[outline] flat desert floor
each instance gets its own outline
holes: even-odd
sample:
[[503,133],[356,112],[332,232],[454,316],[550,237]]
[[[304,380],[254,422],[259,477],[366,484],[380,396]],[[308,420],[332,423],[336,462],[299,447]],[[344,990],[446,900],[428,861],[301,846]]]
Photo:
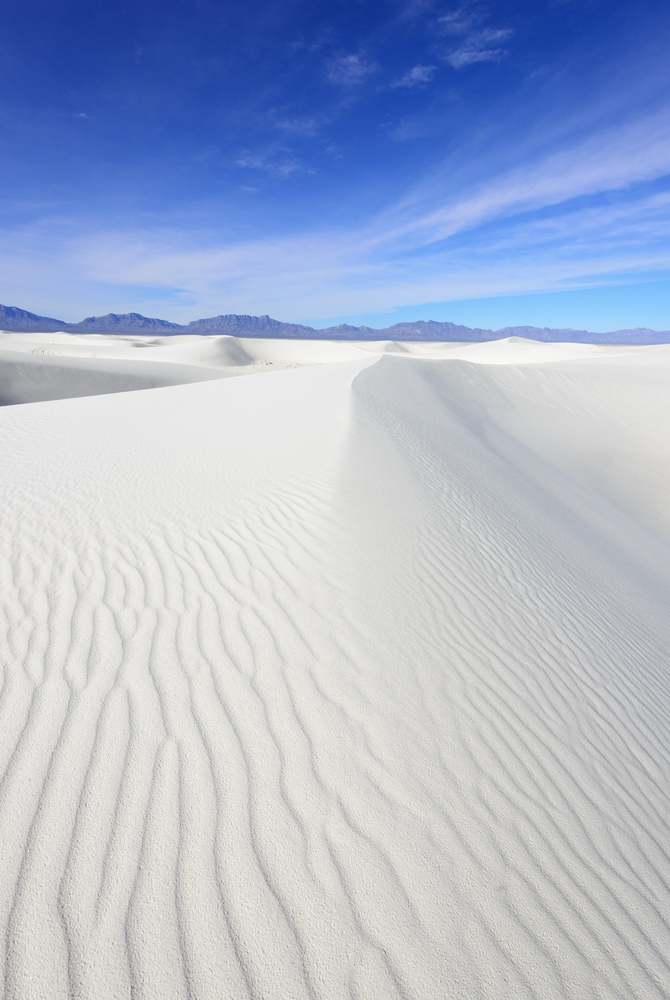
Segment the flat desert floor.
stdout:
[[670,997],[670,349],[550,345],[514,340],[475,345],[263,341],[210,337],[147,338],[4,333],[0,338],[0,403],[0,437],[0,649],[0,852],[1,996],[11,1000],[656,1000]]

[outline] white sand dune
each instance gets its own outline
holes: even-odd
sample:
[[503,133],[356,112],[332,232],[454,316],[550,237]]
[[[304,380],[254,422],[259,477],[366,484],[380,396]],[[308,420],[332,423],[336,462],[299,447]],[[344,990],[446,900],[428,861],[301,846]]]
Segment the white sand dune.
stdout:
[[0,405],[44,401],[168,386],[203,381],[230,376],[226,371],[218,372],[185,364],[167,364],[161,361],[147,360],[129,360],[114,358],[93,359],[84,357],[53,357],[31,354],[20,355],[16,352],[0,350]]
[[[141,350],[125,341],[115,351],[201,371],[287,366],[266,378],[230,378],[0,408],[2,651],[0,706],[0,916],[4,953],[2,994],[8,1000],[220,1000],[343,1000],[669,998],[670,989],[670,348],[607,349],[568,345],[425,345],[205,344],[159,343]],[[36,334],[45,350],[83,347]]]
[[575,344],[542,344],[520,338],[512,338],[487,344],[307,341],[276,340],[194,335],[160,337],[54,333],[12,333],[0,331],[0,405],[4,405],[167,386],[224,377],[265,373],[308,365],[360,359],[365,356],[390,354],[425,359],[457,359],[486,364],[536,364],[564,360],[617,360],[636,357],[640,351],[656,351],[659,357],[667,357],[662,348],[619,347]]

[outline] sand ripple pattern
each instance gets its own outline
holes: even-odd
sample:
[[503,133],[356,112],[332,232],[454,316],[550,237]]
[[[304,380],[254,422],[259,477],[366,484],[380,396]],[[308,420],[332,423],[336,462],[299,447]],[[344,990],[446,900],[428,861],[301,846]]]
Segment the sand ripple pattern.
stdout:
[[[6,1000],[241,998],[272,1000],[487,998],[670,998],[670,687],[667,577],[649,568],[664,542],[491,426],[486,413],[500,383],[464,362],[424,362],[388,357],[276,375],[18,407],[3,410],[1,584],[0,798],[2,983]],[[635,561],[619,536],[632,532],[650,557]]]

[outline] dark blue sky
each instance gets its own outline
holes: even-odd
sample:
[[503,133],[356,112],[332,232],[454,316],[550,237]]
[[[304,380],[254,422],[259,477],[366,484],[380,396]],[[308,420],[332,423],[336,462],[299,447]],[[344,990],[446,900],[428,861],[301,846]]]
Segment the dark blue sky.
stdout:
[[278,2],[221,3],[168,0],[127,4],[25,0],[2,17],[0,44],[2,66],[0,188],[2,215],[0,301],[73,320],[93,312],[134,310],[181,321],[222,312],[246,312],[321,323],[344,318],[384,324],[409,315],[495,325],[516,322],[581,325],[601,329],[634,324],[670,328],[670,143],[669,4],[572,0],[451,4],[428,0],[336,3]]

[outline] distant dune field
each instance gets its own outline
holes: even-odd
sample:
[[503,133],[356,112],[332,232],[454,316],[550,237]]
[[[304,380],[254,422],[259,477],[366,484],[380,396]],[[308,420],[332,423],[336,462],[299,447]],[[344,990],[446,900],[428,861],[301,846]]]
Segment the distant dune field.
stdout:
[[8,1000],[438,1000],[668,1000],[670,980],[670,347],[610,347],[507,339],[488,344],[330,343],[208,337],[161,337],[0,333],[0,609],[0,918],[4,951],[0,994]]

